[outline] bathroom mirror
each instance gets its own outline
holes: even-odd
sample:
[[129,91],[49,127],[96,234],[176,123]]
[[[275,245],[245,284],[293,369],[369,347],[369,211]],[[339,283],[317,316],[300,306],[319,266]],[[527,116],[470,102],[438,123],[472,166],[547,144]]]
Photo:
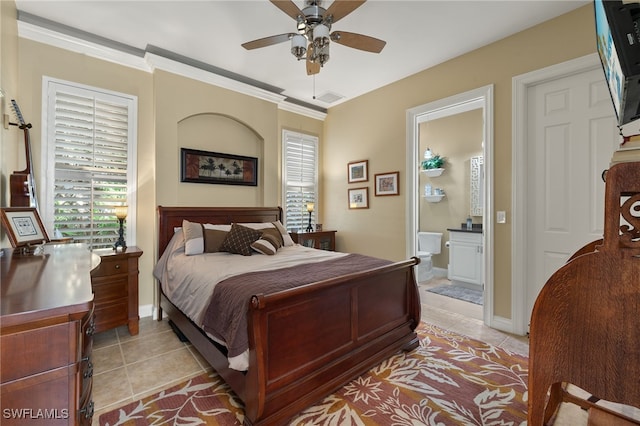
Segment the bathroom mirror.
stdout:
[[470,212],[471,216],[482,216],[483,212],[484,194],[483,195],[484,183],[484,167],[483,156],[471,157],[470,164],[470,188],[471,200],[470,204],[471,208]]

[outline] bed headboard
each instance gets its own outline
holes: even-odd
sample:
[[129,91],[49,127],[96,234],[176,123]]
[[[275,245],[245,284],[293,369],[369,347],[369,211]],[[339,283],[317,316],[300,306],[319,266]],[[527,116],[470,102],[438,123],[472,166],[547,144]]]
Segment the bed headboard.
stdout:
[[183,219],[193,222],[217,224],[223,224],[257,222],[267,222],[282,221],[282,209],[279,207],[168,207],[158,206],[159,222],[158,245],[158,256],[161,256],[174,233],[174,228],[182,226]]

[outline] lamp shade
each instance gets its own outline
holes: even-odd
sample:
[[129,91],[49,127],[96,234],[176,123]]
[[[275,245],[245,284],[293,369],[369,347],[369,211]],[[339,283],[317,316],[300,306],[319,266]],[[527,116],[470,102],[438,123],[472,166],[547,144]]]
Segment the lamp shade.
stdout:
[[116,217],[119,219],[124,219],[126,218],[128,213],[128,209],[126,205],[122,206],[116,206],[114,210],[115,212]]
[[309,212],[313,212],[314,210],[314,203],[307,203],[307,211]]
[[306,52],[306,45],[307,39],[302,35],[298,34],[291,37],[291,53],[299,59],[303,57]]
[[314,44],[318,47],[322,47],[329,43],[329,29],[326,25],[320,24],[315,26],[313,30],[313,36]]

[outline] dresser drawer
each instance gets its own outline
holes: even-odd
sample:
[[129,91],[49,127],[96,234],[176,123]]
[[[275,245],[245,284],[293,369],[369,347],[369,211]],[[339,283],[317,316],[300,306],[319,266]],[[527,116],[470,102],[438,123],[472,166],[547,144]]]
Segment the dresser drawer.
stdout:
[[70,354],[76,353],[77,347],[70,339],[70,327],[74,327],[73,323],[66,323],[57,325],[29,330],[19,333],[4,335],[0,337],[0,383],[4,383],[12,380],[68,365]]
[[[68,426],[73,424],[74,410],[75,403],[69,397],[74,395],[72,377],[69,365],[37,375],[27,377],[0,385],[0,398],[3,407],[1,422],[2,426],[31,426],[35,425],[58,426]],[[47,413],[47,418],[31,418],[39,412],[43,414],[45,409]],[[16,410],[12,413],[11,409]]]
[[93,278],[100,277],[104,277],[128,273],[128,258],[108,258],[102,257],[99,267],[95,269],[90,273]]
[[127,323],[128,319],[128,308],[127,299],[120,299],[120,300],[103,305],[95,310],[96,332],[101,332]]
[[107,278],[98,278],[94,277],[92,281],[92,286],[94,293],[94,302],[98,308],[104,303],[108,303],[114,300],[128,297],[128,286],[129,284],[128,277],[124,276],[124,277],[115,278],[111,277]]

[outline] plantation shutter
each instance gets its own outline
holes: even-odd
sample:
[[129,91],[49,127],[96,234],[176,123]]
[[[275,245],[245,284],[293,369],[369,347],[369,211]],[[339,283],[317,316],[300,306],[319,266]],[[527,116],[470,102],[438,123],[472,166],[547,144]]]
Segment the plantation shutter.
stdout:
[[128,205],[128,213],[125,225],[125,238],[130,246],[135,242],[131,230],[135,229],[135,201],[130,194],[134,193],[129,187],[134,185],[135,147],[134,119],[135,101],[132,97],[116,95],[102,91],[50,82],[48,94],[48,165],[50,180],[47,192],[48,224],[56,237],[72,237],[74,241],[86,243],[90,248],[112,247],[118,237],[119,223],[114,213],[115,206]]
[[318,141],[317,137],[285,130],[283,134],[284,176],[284,204],[285,227],[288,231],[303,230],[307,227],[309,218],[306,205],[310,202],[315,203],[315,208],[312,214],[312,224],[316,223],[315,219],[317,211],[318,177]]

